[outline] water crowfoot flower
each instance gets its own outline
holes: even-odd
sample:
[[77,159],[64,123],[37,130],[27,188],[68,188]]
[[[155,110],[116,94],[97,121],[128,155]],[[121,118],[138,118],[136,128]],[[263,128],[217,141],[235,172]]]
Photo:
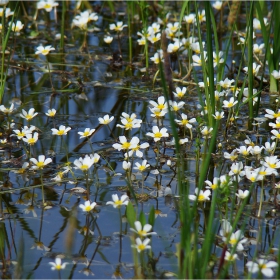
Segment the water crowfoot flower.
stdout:
[[123,23],[121,20],[119,23],[118,21],[115,25],[114,23],[109,25],[110,30],[115,30],[113,31],[119,32],[123,30],[123,28],[127,27],[127,25],[123,25]]
[[62,264],[61,259],[62,258],[57,258],[56,257],[55,262],[49,262],[49,263],[52,267],[51,266],[51,270],[60,270],[65,268],[68,263],[66,262]]
[[99,123],[101,124],[105,124],[106,125],[113,121],[114,117],[115,116],[109,117],[108,113],[107,116],[106,114],[103,118],[99,117],[101,118],[98,118]]
[[0,111],[6,114],[9,114],[13,112],[14,108],[14,103],[11,103],[11,104],[10,108],[7,108],[3,105],[0,106]]
[[47,113],[44,113],[49,117],[54,117],[56,113],[56,110],[54,109],[49,109]]
[[53,8],[59,5],[58,3],[53,0],[49,0],[45,1],[44,0],[40,0],[37,4],[37,9],[44,9],[46,10],[44,11],[51,12]]
[[155,232],[150,232],[152,228],[153,227],[149,224],[145,224],[142,228],[142,225],[140,221],[135,221],[135,229],[131,228],[130,230],[140,235],[140,237],[145,237],[149,235],[154,235],[158,233]]
[[109,36],[105,36],[107,37],[104,37],[104,42],[108,44],[109,44],[113,41],[113,37]]
[[36,50],[35,54],[41,54],[46,56],[47,55],[48,55],[51,50],[55,50],[55,48],[50,45],[49,45],[45,47],[41,46],[37,47],[37,52]]
[[80,208],[85,212],[89,212],[96,206],[96,202],[90,203],[90,201],[85,201],[85,204],[80,204],[79,207]]
[[30,111],[26,112],[23,108],[22,110],[22,114],[21,112],[20,116],[21,117],[27,120],[28,121],[29,121],[35,117],[35,116],[39,114],[36,112],[35,114],[35,110],[36,109],[32,108],[28,110]]
[[74,163],[74,165],[77,166],[73,168],[77,169],[77,168],[85,172],[86,171],[90,169],[90,168],[94,163],[94,159],[91,157],[87,155],[86,155],[84,159],[81,156],[80,158],[75,160]]
[[259,258],[261,259],[257,259],[256,262],[250,261],[246,264],[250,273],[255,273],[259,271],[266,277],[271,277],[275,274],[274,273],[272,269],[278,267],[278,263],[274,261],[270,261],[263,259]]
[[[210,200],[211,191],[209,190],[205,190],[207,191],[200,190],[200,192],[197,187],[195,190],[195,195],[189,195],[189,199],[194,201],[198,200],[198,202],[203,202],[207,200]],[[198,190],[199,191],[199,195],[198,192]]]
[[151,249],[151,246],[147,244],[151,241],[149,240],[151,239],[147,238],[143,241],[139,238],[136,238],[136,243],[135,245],[131,245],[132,248],[136,248],[138,252],[138,253],[142,252],[142,251],[147,249]]
[[86,128],[84,132],[79,132],[77,133],[81,136],[80,139],[82,138],[91,136],[92,134],[95,130],[95,129]]
[[36,131],[33,136],[30,132],[30,134],[26,134],[25,138],[22,138],[22,140],[30,145],[34,145],[38,140],[38,134]]
[[52,159],[50,158],[45,159],[45,155],[40,155],[38,158],[38,160],[34,158],[31,158],[30,160],[34,165],[30,168],[34,170],[41,169],[42,169],[47,165],[52,162]]
[[109,201],[105,204],[107,205],[111,205],[115,208],[118,208],[122,206],[123,205],[127,205],[129,201],[129,199],[127,195],[126,194],[122,195],[120,199],[119,198],[117,194],[113,194],[112,196],[112,200],[114,201]]
[[134,164],[137,166],[132,169],[136,169],[140,171],[141,172],[142,172],[147,169],[150,165],[151,164],[147,164],[147,160],[143,160],[142,163],[143,164],[141,164],[137,162]]
[[128,142],[126,137],[124,136],[119,136],[119,139],[121,144],[117,143],[113,144],[112,146],[119,151],[124,149],[125,150],[129,150],[136,148],[140,140],[138,137],[133,137],[130,142]]
[[153,137],[155,142],[159,141],[162,137],[168,137],[169,135],[166,128],[161,128],[161,130],[159,130],[158,126],[153,126],[152,131],[153,131],[152,133],[150,132],[146,133],[147,136],[149,136]]
[[64,125],[60,125],[59,128],[59,129],[52,128],[51,131],[52,129],[52,135],[59,135],[57,136],[67,135],[67,133],[70,129],[71,131],[71,127],[67,127],[67,129]]

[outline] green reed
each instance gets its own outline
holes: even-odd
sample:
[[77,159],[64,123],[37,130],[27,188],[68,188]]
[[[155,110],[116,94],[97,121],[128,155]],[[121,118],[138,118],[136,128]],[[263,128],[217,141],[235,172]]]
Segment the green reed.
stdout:
[[[2,19],[2,24],[1,37],[0,35],[2,48],[1,49],[2,54],[1,61],[1,72],[0,91],[0,104],[1,102],[5,92],[5,85],[7,77],[7,75],[9,67],[10,58],[12,50],[9,51],[9,53],[7,61],[7,65],[6,66],[5,64],[5,56],[7,49],[10,37],[10,34],[12,30],[12,24],[10,24],[7,28],[6,23],[6,19],[5,14],[6,6],[4,6],[3,14]],[[14,15],[12,17],[11,23],[13,22],[16,16],[15,16],[18,12],[18,6],[19,2],[17,2],[15,9]],[[5,65],[6,67],[6,69],[5,70]]]

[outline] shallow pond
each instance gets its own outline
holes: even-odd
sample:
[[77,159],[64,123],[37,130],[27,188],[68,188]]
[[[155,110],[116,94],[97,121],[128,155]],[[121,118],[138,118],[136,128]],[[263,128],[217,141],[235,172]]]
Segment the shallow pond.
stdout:
[[[188,54],[182,54],[180,64],[175,54],[171,54],[174,88],[188,86],[187,93],[182,99],[186,104],[175,114],[178,120],[183,112],[196,121],[191,129],[178,128],[179,138],[187,137],[189,141],[180,146],[181,162],[177,158],[174,146],[171,142],[172,130],[168,113],[162,118],[152,118],[150,100],[158,102],[158,96],[163,96],[163,89],[157,65],[150,60],[161,44],[149,44],[146,50],[149,58],[148,69],[143,70],[146,65],[144,47],[137,43],[137,32],[142,32],[140,17],[140,4],[92,1],[67,1],[47,12],[43,9],[36,10],[36,2],[9,3],[10,7],[20,9],[17,16],[24,24],[24,28],[10,39],[4,65],[8,72],[2,103],[8,109],[13,102],[15,108],[11,114],[0,114],[2,137],[1,151],[0,234],[1,278],[132,278],[136,276],[151,278],[178,278],[178,245],[181,241],[180,202],[181,195],[177,179],[178,168],[184,163],[183,180],[192,195],[198,185],[201,168],[209,147],[202,133],[204,99],[198,94],[195,80],[202,81],[203,74],[198,67],[192,79],[181,80],[188,72],[189,60]],[[247,240],[245,248],[238,253],[238,258],[229,270],[229,278],[247,277],[246,263],[257,254],[270,255],[270,259],[275,260],[279,243],[278,210],[278,196],[273,184],[277,182],[278,175],[273,175],[262,181],[265,186],[262,208],[260,207],[261,185],[256,185],[251,198],[238,222],[238,228],[242,229]],[[264,119],[265,110],[279,108],[274,103],[277,95],[270,95],[263,86],[258,117],[262,118],[260,124],[248,129],[248,106],[241,106],[238,117],[229,128],[226,124],[226,118],[221,124],[217,139],[221,146],[217,146],[207,177],[210,181],[231,171],[232,162],[224,158],[223,154],[243,145],[248,136],[257,145],[263,145],[270,137],[269,120]],[[107,204],[114,194],[122,195],[127,194],[137,214],[154,223],[150,244],[153,249],[142,252],[139,261],[146,270],[139,272],[136,268],[137,251],[131,247],[135,242],[136,235],[131,230],[127,215],[127,206],[115,207]],[[250,183],[248,177],[220,195],[215,214],[217,240],[213,243],[209,274],[212,278],[219,269],[219,259],[223,254],[223,243],[219,231],[223,219],[238,211],[239,204],[234,193],[237,188],[250,189]],[[183,2],[166,2],[161,3],[149,2],[147,27],[171,11],[168,22],[178,22]],[[148,143],[140,159],[135,155],[128,157],[132,168],[124,169],[124,152],[113,147],[124,134],[129,139],[139,136],[140,144]],[[203,243],[211,201],[199,204],[195,223],[198,229],[198,244]],[[242,52],[238,40],[234,37],[226,61],[228,67],[224,78],[234,75],[232,60],[240,64]],[[87,31],[73,25],[73,18],[90,7],[99,18],[90,22]],[[14,130],[32,125],[40,137],[32,146],[16,137]],[[142,121],[141,126],[128,130],[119,126],[123,112],[136,115]],[[170,137],[157,142],[145,133],[151,132],[154,125],[167,128]],[[77,168],[76,162],[80,158],[80,167],[89,163],[82,162],[86,155],[97,153],[100,157],[89,169]],[[126,24],[130,15],[130,26],[119,33],[109,29],[109,25],[121,20]],[[239,159],[246,165],[258,166],[259,160],[254,154],[244,158],[239,152]],[[43,168],[39,167],[30,158],[37,159],[41,154],[52,160]],[[49,262],[53,262],[57,257],[67,264],[64,269],[53,271]],[[55,47],[48,55],[34,54],[40,44]],[[245,29],[247,8],[243,5],[240,12],[240,31]],[[22,109],[27,111],[32,108],[39,114],[29,120],[20,116]],[[221,50],[225,49],[230,30],[220,34],[219,43]],[[134,169],[136,162],[143,164],[142,159],[146,159],[150,167],[143,171]],[[56,135],[52,129],[58,129],[60,125],[72,128],[64,135]],[[82,210],[87,200],[97,203],[90,212]],[[115,117],[107,126],[99,121],[106,115]],[[65,33],[64,48],[60,48],[61,40],[56,34],[61,33],[62,27]],[[90,136],[81,138],[86,128],[96,129]],[[114,38],[111,44],[106,44],[103,38],[110,35]],[[66,11],[64,28],[61,21],[64,4]],[[44,114],[54,108],[57,113],[52,117]],[[241,85],[247,74],[242,72],[238,78]],[[225,14],[216,15],[217,20],[228,15],[228,11],[225,7]],[[205,27],[202,23],[202,37],[206,38]],[[30,164],[25,170],[21,168],[26,161]],[[259,44],[263,40],[259,35],[256,40]],[[130,38],[132,42],[131,56],[129,45]],[[186,35],[185,25],[181,28]],[[264,69],[265,76],[270,72]]]

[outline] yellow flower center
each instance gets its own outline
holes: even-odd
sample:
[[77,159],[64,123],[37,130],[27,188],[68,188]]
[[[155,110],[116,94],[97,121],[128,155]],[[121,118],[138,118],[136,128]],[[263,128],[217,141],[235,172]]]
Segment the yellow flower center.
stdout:
[[28,143],[31,145],[35,144],[36,142],[37,141],[33,138],[29,138],[31,139],[28,139]]
[[154,135],[155,138],[161,138],[162,137],[162,133],[158,132],[157,131]]
[[42,54],[45,55],[47,55],[49,52],[49,50],[44,49],[43,51],[42,49]]
[[84,134],[85,137],[89,136],[89,131],[85,131]]
[[130,143],[128,142],[126,142],[122,144],[123,149],[129,149],[130,145]]
[[145,170],[146,167],[142,165],[141,166],[140,165],[138,169],[141,171]]
[[138,231],[138,233],[141,237],[142,236],[147,234],[147,232],[143,230],[139,230],[141,231]]
[[123,205],[122,204],[122,201],[120,200],[118,200],[113,203],[119,206]]
[[59,264],[58,264],[54,267],[58,270],[62,269],[61,268],[61,265]]
[[161,109],[161,110],[165,108],[164,104],[160,104],[156,107],[159,109]]
[[205,196],[203,194],[199,194],[198,197],[198,201],[200,201],[200,202],[205,200]]
[[133,125],[132,122],[129,122],[124,126],[128,129],[132,129]]
[[80,169],[83,170],[88,170],[88,168],[89,168],[87,164],[82,164],[84,165],[81,165]]
[[190,122],[186,119],[183,119],[182,122],[183,125],[185,125],[189,123]]
[[24,132],[20,132],[16,135],[19,137],[21,137],[25,136],[25,133]]
[[141,244],[139,246],[138,244],[138,249],[142,251],[143,250],[145,249],[145,245]]
[[36,164],[38,168],[43,168],[44,166],[44,162],[39,162]]
[[237,239],[233,238],[234,239],[230,239],[229,242],[229,243],[233,245],[237,243]]
[[268,174],[267,173],[266,171],[260,171],[259,174],[264,176]]
[[64,135],[65,130],[60,130],[57,132],[57,136],[58,134],[59,136]]
[[280,117],[280,112],[276,113],[273,114],[274,118],[276,118]]
[[28,114],[24,117],[28,120],[29,120],[33,118],[33,116],[29,114]]
[[276,164],[272,163],[268,163],[269,167],[274,168],[276,168]]
[[211,189],[215,190],[216,189],[218,185],[216,184],[212,184],[211,187]]
[[85,206],[84,210],[88,212],[91,211],[91,206],[89,205],[87,206]]
[[230,101],[228,104],[228,107],[232,107],[233,105],[232,101],[231,103]]
[[45,10],[46,9],[52,8],[51,4],[47,3],[44,5]]

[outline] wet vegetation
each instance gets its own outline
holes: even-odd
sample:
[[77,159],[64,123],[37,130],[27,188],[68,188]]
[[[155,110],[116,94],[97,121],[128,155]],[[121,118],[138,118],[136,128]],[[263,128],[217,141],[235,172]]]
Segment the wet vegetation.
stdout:
[[262,1],[218,1],[214,2],[186,1],[13,1],[0,1],[1,29],[0,130],[0,250],[1,278],[100,278],[183,278],[248,279],[280,277],[279,260],[279,175],[280,163],[279,152],[280,126],[279,92],[280,28],[280,2]]

